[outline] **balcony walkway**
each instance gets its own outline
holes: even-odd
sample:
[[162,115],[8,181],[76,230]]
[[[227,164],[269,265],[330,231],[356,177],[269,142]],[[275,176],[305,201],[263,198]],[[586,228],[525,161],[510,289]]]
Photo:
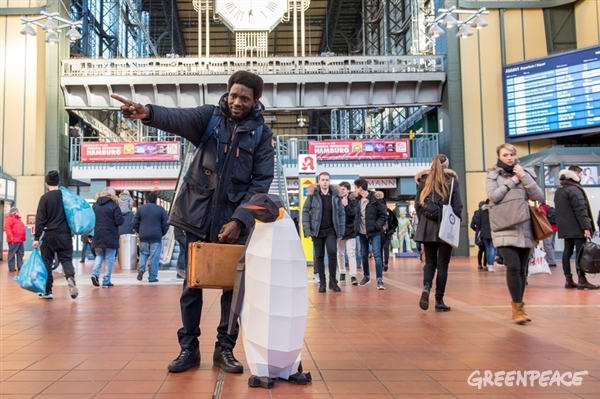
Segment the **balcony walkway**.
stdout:
[[[42,301],[13,282],[5,261],[0,263],[0,398],[5,399],[206,399],[215,398],[239,399],[270,398],[311,399],[466,398],[537,398],[541,399],[598,398],[600,390],[600,291],[564,290],[561,269],[553,270],[553,274],[531,276],[526,293],[527,311],[534,321],[523,327],[510,321],[510,299],[506,288],[504,267],[499,265],[496,273],[477,272],[475,258],[452,258],[446,300],[453,310],[448,313],[423,312],[418,306],[422,278],[421,265],[417,259],[398,258],[390,261],[390,271],[384,274],[387,291],[378,291],[374,283],[364,287],[342,285],[342,294],[318,294],[315,284],[309,283],[309,313],[302,364],[313,375],[313,383],[299,387],[279,380],[272,390],[247,387],[248,369],[241,375],[227,374],[219,391],[219,371],[212,367],[212,352],[219,312],[218,290],[205,290],[201,346],[202,359],[200,368],[177,374],[169,374],[165,367],[179,352],[176,336],[180,323],[178,300],[182,285],[171,271],[160,271],[158,284],[135,281],[136,271],[116,271],[111,289],[94,288],[89,279],[93,262],[76,265],[80,296],[75,300],[70,299],[64,279],[57,277],[53,301]],[[510,371],[556,370],[562,373],[588,370],[580,386],[532,386],[472,387],[466,381],[473,370]],[[245,364],[245,357],[241,341],[234,353]]]

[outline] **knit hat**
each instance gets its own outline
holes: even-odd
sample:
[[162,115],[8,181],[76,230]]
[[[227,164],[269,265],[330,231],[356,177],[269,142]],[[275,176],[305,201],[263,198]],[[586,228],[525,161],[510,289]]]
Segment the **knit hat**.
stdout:
[[122,191],[122,194],[126,195],[130,195],[130,192],[126,189]]
[[109,186],[110,187],[107,187],[102,191],[108,193],[112,195],[116,196],[116,192],[114,188]]
[[18,213],[18,209],[17,208],[13,206],[13,207],[10,208],[9,213],[10,214],[16,214]]
[[57,170],[52,170],[47,173],[47,174],[45,178],[45,182],[50,186],[58,186],[60,182],[59,174]]

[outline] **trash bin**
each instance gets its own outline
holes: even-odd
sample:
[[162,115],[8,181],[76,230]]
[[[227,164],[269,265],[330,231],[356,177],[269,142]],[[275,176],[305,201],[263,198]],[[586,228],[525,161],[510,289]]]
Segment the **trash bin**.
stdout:
[[120,236],[119,241],[119,254],[118,254],[120,269],[123,270],[137,270],[137,249],[138,239],[137,235],[133,234],[125,234]]

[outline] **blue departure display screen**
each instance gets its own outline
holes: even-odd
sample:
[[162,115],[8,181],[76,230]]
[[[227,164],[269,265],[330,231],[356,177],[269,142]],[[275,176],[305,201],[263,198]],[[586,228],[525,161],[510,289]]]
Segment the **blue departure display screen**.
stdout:
[[556,136],[573,133],[580,129],[600,127],[600,46],[594,47],[509,65],[503,68],[505,126],[506,138],[511,139],[544,133]]

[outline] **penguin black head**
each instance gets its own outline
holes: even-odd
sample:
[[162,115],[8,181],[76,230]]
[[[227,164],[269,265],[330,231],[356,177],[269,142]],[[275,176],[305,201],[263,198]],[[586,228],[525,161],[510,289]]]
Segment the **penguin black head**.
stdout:
[[257,221],[265,223],[273,222],[282,218],[285,211],[283,208],[283,204],[279,196],[271,194],[255,194],[251,199],[251,200],[241,205],[242,208],[250,210]]

